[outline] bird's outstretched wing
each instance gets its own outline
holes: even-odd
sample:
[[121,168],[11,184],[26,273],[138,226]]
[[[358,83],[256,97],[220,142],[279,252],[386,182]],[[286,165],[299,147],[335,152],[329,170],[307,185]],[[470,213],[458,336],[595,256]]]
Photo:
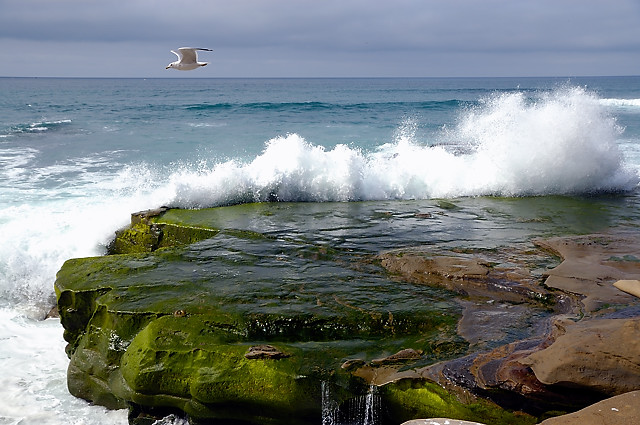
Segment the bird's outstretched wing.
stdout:
[[181,55],[181,63],[185,64],[196,63],[197,61],[197,56],[195,50],[196,49],[183,47],[178,49]]
[[182,63],[186,64],[197,63],[197,55],[196,50],[207,51],[212,51],[211,49],[201,48],[182,47],[178,49],[182,56],[181,61]]

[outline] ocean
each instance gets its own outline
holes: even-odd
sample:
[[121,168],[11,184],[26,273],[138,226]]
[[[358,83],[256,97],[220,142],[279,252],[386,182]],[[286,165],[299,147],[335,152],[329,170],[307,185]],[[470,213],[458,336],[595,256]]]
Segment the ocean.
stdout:
[[[548,78],[256,79],[94,79],[0,78],[0,424],[127,424],[127,411],[109,411],[70,396],[66,388],[67,359],[59,320],[45,317],[55,302],[53,284],[57,270],[69,258],[102,255],[115,230],[128,224],[132,212],[163,206],[195,208],[258,202],[295,202],[286,226],[305,228],[315,215],[337,210],[343,218],[364,221],[377,211],[387,217],[414,217],[418,211],[440,207],[444,212],[436,221],[408,225],[410,221],[390,220],[340,228],[340,241],[369,253],[413,244],[432,243],[511,244],[539,235],[604,231],[613,227],[637,228],[640,203],[640,77]],[[167,417],[164,423],[180,422]]]

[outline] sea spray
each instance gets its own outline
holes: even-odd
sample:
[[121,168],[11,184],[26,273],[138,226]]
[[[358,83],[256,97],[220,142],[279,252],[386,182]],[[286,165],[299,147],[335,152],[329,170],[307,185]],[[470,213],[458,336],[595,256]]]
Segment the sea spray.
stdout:
[[101,406],[90,406],[86,402],[71,395],[66,386],[68,360],[65,351],[66,342],[62,338],[62,329],[58,320],[54,319],[42,320],[34,320],[24,316],[13,310],[0,307],[0,339],[2,343],[2,350],[0,354],[0,386],[2,393],[0,400],[0,423],[5,424],[38,425],[56,425],[60,424],[81,425],[123,425],[127,423],[127,410],[110,411]]
[[[157,206],[165,192],[154,190],[153,177],[144,175],[144,167],[131,168],[126,167],[115,175],[103,176],[100,181],[79,183],[73,186],[52,188],[45,190],[23,189],[32,199],[22,196],[0,211],[0,232],[3,236],[3,242],[0,246],[0,307],[11,306],[34,318],[42,318],[54,304],[53,283],[57,271],[66,259],[104,254],[105,247],[118,228],[128,224],[131,212]],[[60,178],[51,170],[47,170],[51,179]],[[64,169],[57,172],[64,174]]]
[[459,139],[465,141],[473,151],[466,162],[468,169],[478,173],[476,187],[480,194],[495,194],[510,196],[555,194],[576,194],[626,190],[634,187],[638,180],[637,176],[625,169],[616,141],[623,130],[598,102],[596,97],[581,88],[569,87],[550,92],[544,92],[536,98],[527,98],[522,92],[497,94],[483,101],[481,107],[471,110],[464,115],[455,133]]

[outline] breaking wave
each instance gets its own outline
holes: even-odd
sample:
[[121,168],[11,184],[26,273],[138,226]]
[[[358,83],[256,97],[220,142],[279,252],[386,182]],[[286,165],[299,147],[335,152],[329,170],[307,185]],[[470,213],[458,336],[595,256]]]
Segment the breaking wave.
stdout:
[[569,87],[541,94],[535,99],[521,92],[497,94],[482,100],[462,113],[456,126],[450,129],[444,128],[438,142],[417,140],[414,121],[408,119],[398,131],[395,139],[371,152],[340,144],[330,150],[311,143],[298,134],[290,134],[269,140],[261,154],[247,162],[233,160],[208,166],[205,162],[196,169],[185,167],[174,171],[163,189],[166,204],[182,207],[200,207],[262,201],[344,201],[435,198],[490,195],[501,196],[521,196],[559,194],[585,194],[633,190],[639,183],[638,173],[625,165],[617,141],[623,131],[596,96],[580,88]]

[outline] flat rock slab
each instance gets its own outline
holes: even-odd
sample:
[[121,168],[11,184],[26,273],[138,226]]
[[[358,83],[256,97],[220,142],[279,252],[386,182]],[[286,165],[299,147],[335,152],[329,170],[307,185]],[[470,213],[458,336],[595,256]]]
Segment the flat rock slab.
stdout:
[[631,319],[592,319],[575,323],[570,320],[555,323],[560,335],[549,347],[534,353],[521,360],[522,364],[530,366],[538,379],[545,384],[560,384],[593,389],[604,394],[615,395],[640,388],[640,317]]
[[537,245],[556,253],[563,258],[562,263],[547,272],[546,286],[569,292],[583,297],[582,302],[585,313],[590,314],[600,309],[604,306],[613,304],[622,305],[634,302],[633,297],[614,286],[615,281],[640,279],[640,239],[633,236],[596,234],[589,235],[566,237],[558,237],[534,240]]
[[[337,249],[314,240],[282,234],[213,227],[201,220],[230,212],[226,209],[207,211],[156,211],[133,217],[136,234],[124,232],[132,253],[68,260],[59,271],[55,286],[70,357],[68,384],[73,395],[110,407],[123,408],[133,404],[149,409],[159,406],[186,412],[193,420],[234,420],[264,423],[297,418],[301,424],[320,417],[322,382],[340,389],[335,391],[337,402],[361,395],[370,385],[353,379],[341,366],[346,359],[356,355],[367,361],[386,359],[390,362],[427,362],[463,353],[467,345],[455,332],[461,309],[446,290],[389,280],[380,268],[365,262],[350,249]],[[154,245],[137,244],[148,232],[154,234]],[[149,246],[151,252],[139,252]]]

